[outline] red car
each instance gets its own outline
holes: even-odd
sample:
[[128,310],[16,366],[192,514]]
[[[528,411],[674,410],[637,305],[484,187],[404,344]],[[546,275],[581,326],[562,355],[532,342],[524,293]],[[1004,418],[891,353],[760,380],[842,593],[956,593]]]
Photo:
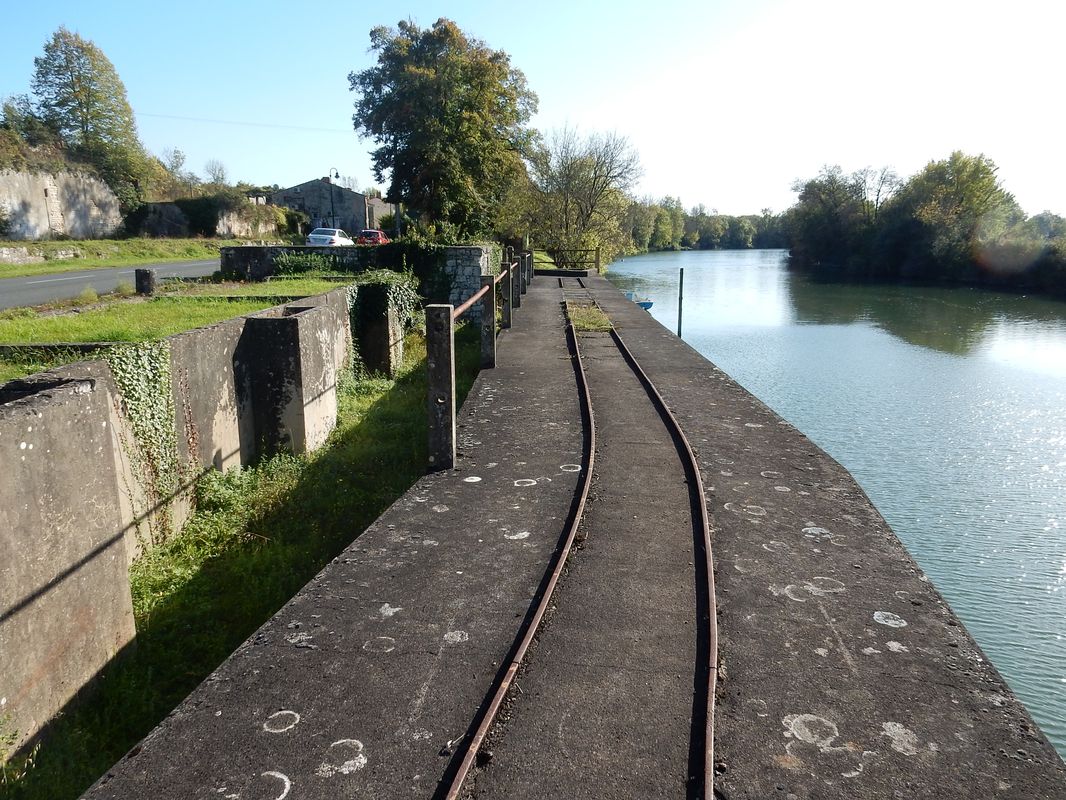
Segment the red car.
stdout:
[[374,229],[364,229],[359,234],[355,243],[362,245],[373,245],[388,244],[390,240],[383,231]]

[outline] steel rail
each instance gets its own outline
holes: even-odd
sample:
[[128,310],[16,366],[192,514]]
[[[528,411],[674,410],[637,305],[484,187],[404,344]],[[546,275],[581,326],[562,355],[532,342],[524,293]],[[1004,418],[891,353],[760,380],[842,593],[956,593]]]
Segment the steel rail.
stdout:
[[579,488],[578,502],[569,515],[565,539],[556,557],[553,570],[535,611],[477,729],[470,740],[464,757],[445,796],[445,800],[457,800],[467,777],[474,766],[480,747],[489,733],[514,681],[526,653],[535,638],[561,576],[577,534],[589,493],[595,457],[595,420],[591,403],[591,397],[573,325],[567,323],[567,339],[579,385],[579,393],[583,419],[589,432],[585,445],[585,467]]
[[717,680],[717,615],[713,561],[711,545],[711,527],[706,501],[705,489],[694,452],[678,421],[653,383],[613,326],[611,336],[634,372],[638,376],[663,418],[667,420],[678,442],[684,450],[687,460],[686,471],[690,472],[693,490],[697,498],[705,557],[707,608],[708,617],[706,633],[708,654],[706,715],[702,797],[709,798],[713,795],[714,763],[714,721]]

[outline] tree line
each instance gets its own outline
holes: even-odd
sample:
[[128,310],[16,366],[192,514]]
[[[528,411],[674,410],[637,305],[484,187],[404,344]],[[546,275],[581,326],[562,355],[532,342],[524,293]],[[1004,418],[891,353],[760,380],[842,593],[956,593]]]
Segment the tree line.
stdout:
[[910,280],[955,283],[1044,292],[1066,297],[1066,219],[1047,211],[1028,217],[997,178],[997,167],[989,157],[955,152],[945,159],[932,161],[906,181],[889,169],[864,169],[846,175],[839,166],[825,167],[817,177],[795,182],[798,201],[784,216],[793,267],[822,277],[880,281]]

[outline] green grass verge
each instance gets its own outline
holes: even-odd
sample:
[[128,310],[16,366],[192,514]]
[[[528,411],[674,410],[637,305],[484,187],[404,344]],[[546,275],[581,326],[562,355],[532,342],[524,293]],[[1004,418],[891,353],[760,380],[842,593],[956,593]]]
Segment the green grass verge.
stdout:
[[247,282],[225,281],[217,283],[176,283],[167,285],[165,291],[170,296],[253,296],[257,297],[296,296],[308,296],[321,294],[357,281],[358,276],[348,274],[345,281],[330,281],[315,277],[274,280],[266,282]]
[[[0,264],[0,278],[31,276],[90,269],[218,258],[220,247],[242,244],[237,240],[184,239],[158,239],[137,238],[122,240],[59,241],[37,242],[0,242],[0,247],[25,247],[33,254],[44,256],[44,261],[25,265]],[[75,258],[68,257],[71,251],[78,253]]]
[[40,314],[23,308],[0,313],[0,343],[13,344],[114,341],[145,341],[170,335],[270,307],[270,300],[225,301],[200,299],[193,301],[175,297],[160,297],[140,302],[116,301],[82,310],[78,313]]
[[[222,474],[207,473],[198,490],[198,509],[181,534],[138,559],[131,572],[138,645],[107,668],[85,700],[63,713],[29,765],[17,760],[2,768],[0,795],[13,800],[64,800],[77,797],[150,730],[243,641],[422,475],[426,464],[425,347],[421,337],[409,337],[405,366],[397,379],[348,380],[341,389],[338,426],[324,449],[309,457],[278,456],[253,467]],[[480,330],[468,324],[457,333],[457,383],[461,399],[477,374]]]

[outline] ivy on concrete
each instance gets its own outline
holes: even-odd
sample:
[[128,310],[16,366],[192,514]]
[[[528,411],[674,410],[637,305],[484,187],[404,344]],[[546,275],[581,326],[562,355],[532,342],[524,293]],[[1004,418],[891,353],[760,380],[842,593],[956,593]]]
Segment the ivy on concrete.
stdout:
[[162,530],[153,530],[153,539],[158,540],[166,535],[170,519],[168,504],[177,490],[179,477],[169,345],[165,340],[116,345],[106,353],[106,358],[121,396],[135,442],[125,443],[132,462],[139,468],[150,506],[160,509],[158,519]]

